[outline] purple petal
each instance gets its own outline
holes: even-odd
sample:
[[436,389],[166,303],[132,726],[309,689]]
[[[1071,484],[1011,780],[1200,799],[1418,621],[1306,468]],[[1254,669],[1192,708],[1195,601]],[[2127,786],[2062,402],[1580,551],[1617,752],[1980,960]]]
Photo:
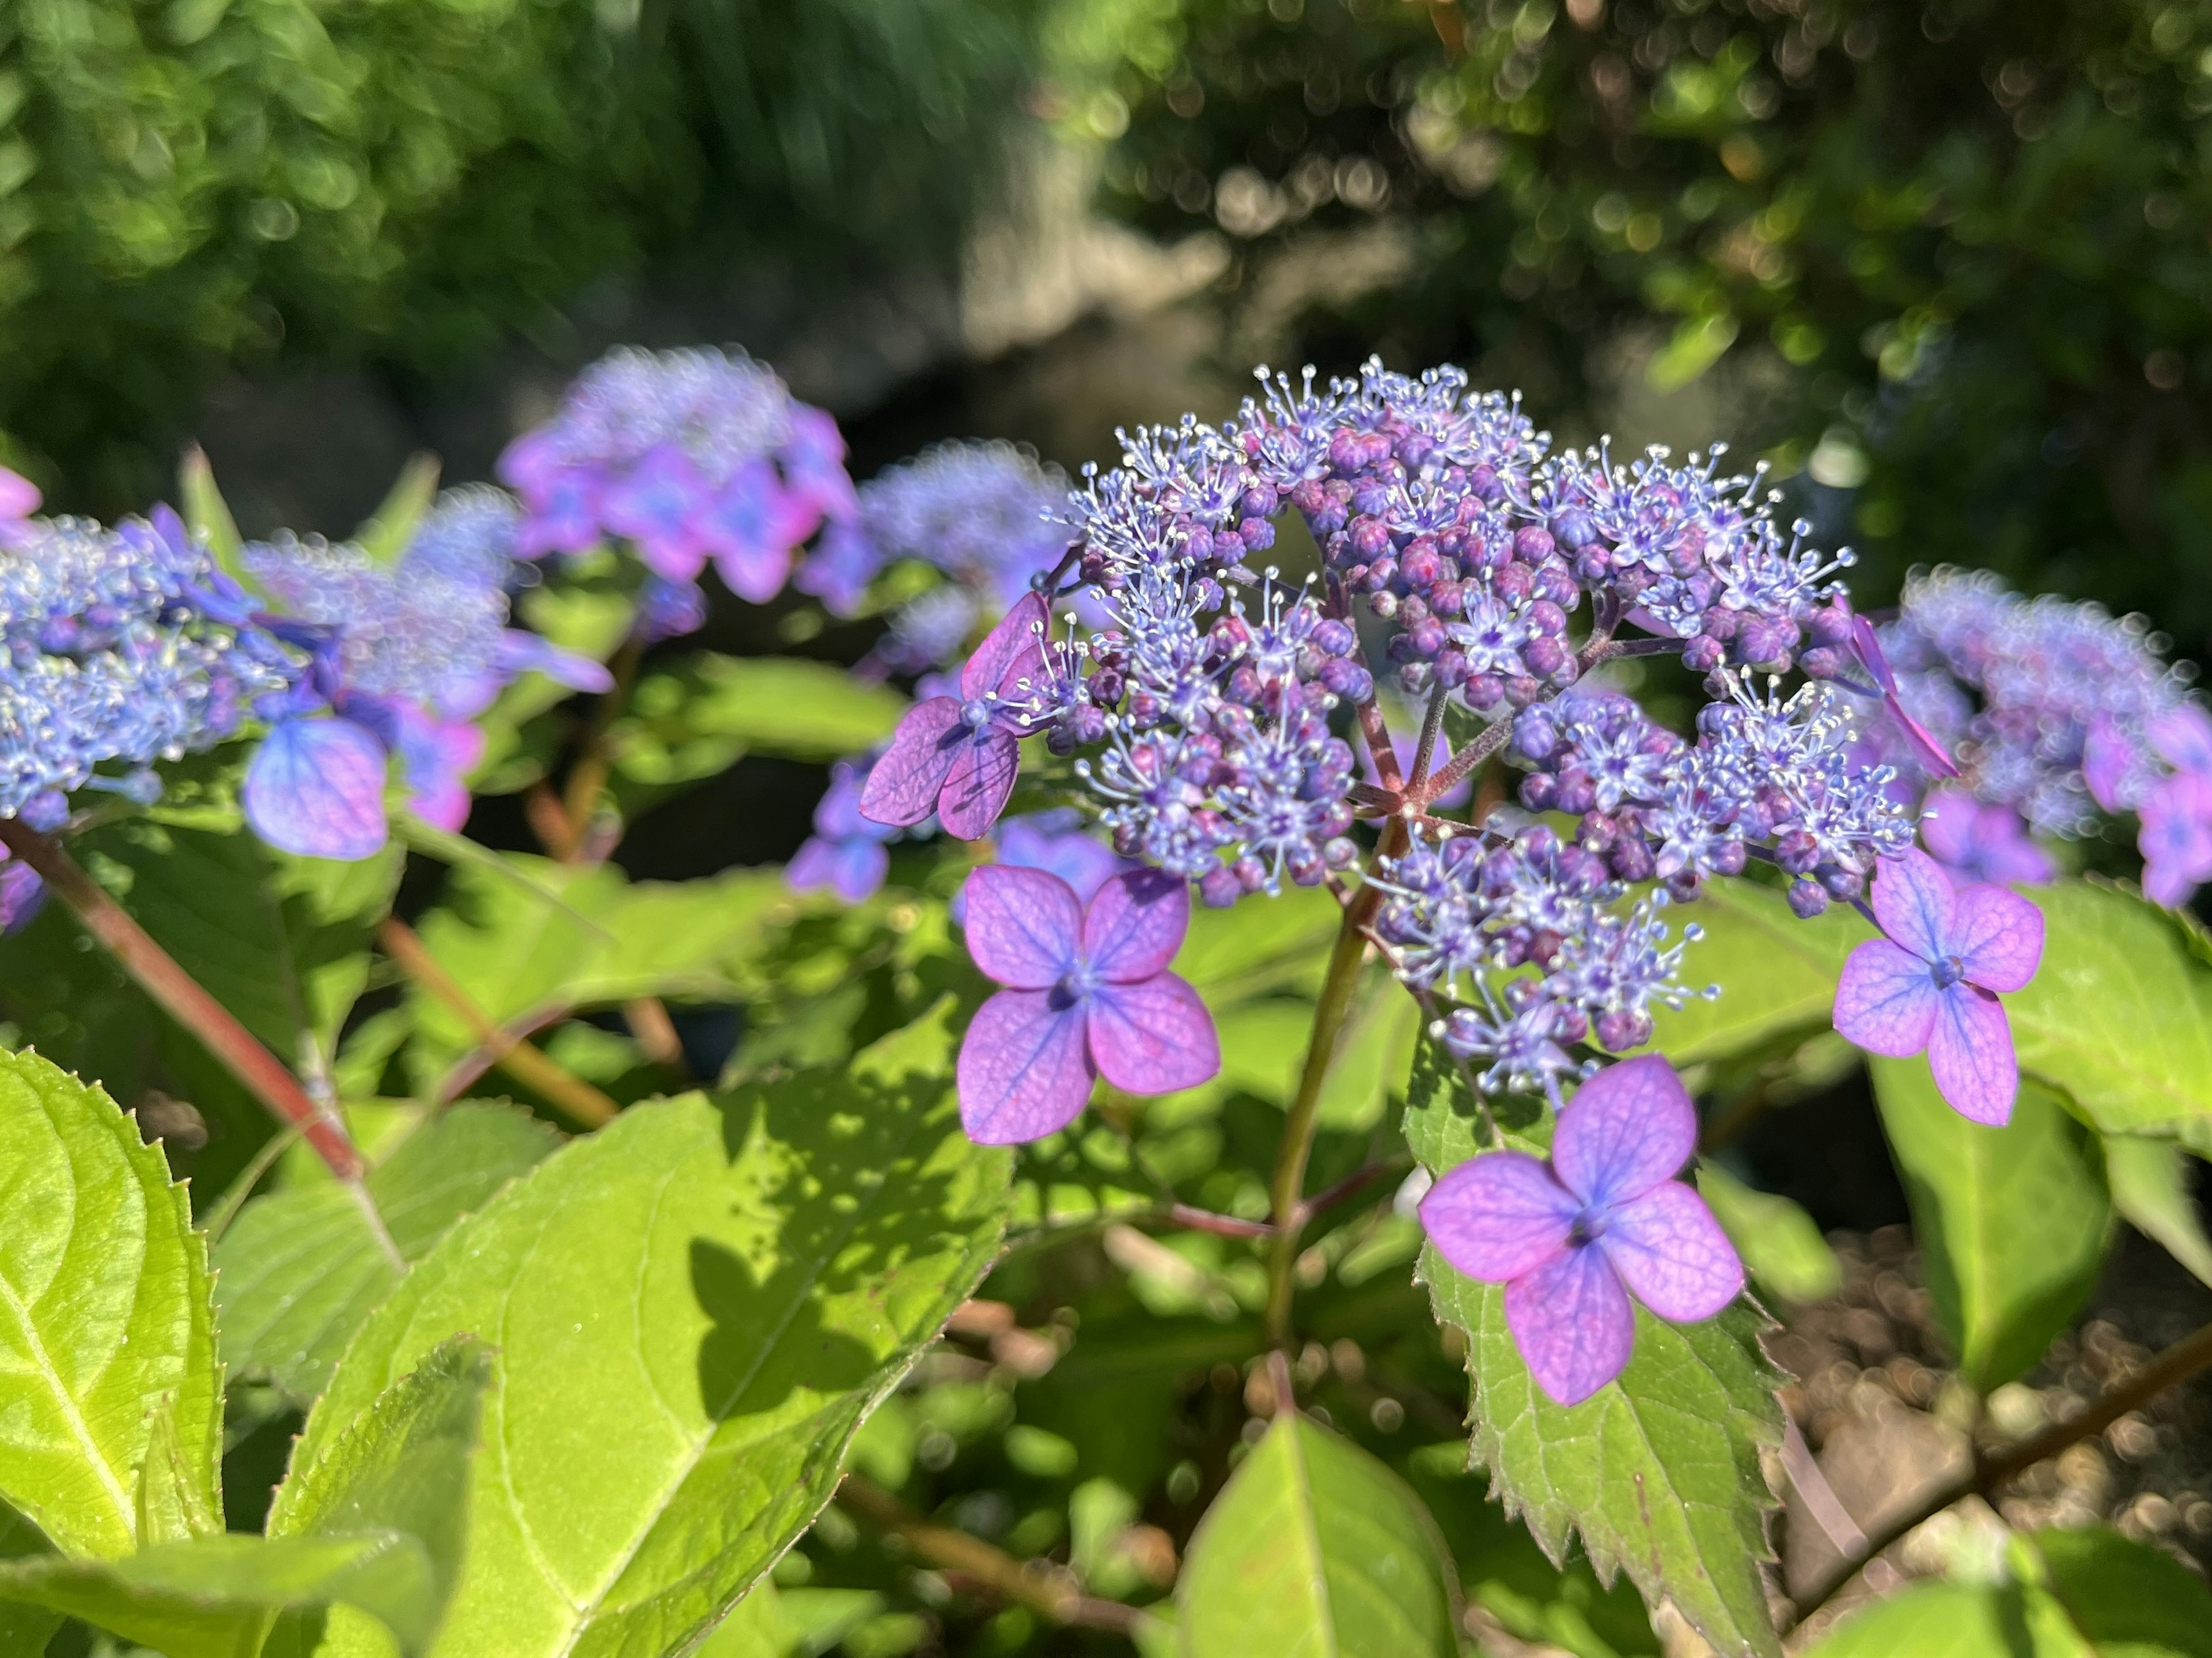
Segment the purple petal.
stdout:
[[465,721],[442,722],[414,716],[401,722],[398,750],[406,781],[411,793],[410,809],[425,823],[450,832],[458,832],[470,816],[471,799],[465,779],[483,756],[484,735],[477,726]]
[[2147,732],[2152,747],[2164,758],[2181,771],[2212,775],[2212,716],[2197,704],[2182,702],[2152,721]]
[[829,878],[830,886],[847,903],[859,904],[881,888],[888,872],[890,853],[881,842],[865,838],[845,841],[836,850]]
[[1438,1179],[1419,1204],[1419,1217],[1424,1229],[1447,1260],[1462,1273],[1486,1282],[1506,1282],[1529,1272],[1566,1246],[1570,1228],[1583,1205],[1558,1181],[1544,1161],[1521,1152],[1500,1151],[1478,1156],[1455,1166]]
[[1932,776],[1948,779],[1960,776],[1960,768],[1937,739],[1905,710],[1893,695],[1885,697],[1885,707],[1918,766]]
[[1134,1095],[1160,1095],[1196,1086],[1213,1078],[1221,1068],[1218,1039],[1211,1016],[1195,989],[1176,975],[1164,974],[1141,983],[1100,986],[1090,997],[1089,1050],[1098,1070],[1116,1087]]
[[[973,699],[1001,690],[1011,676],[1018,680],[1025,673],[1042,673],[1042,632],[1048,623],[1048,612],[1043,598],[1032,592],[1016,604],[994,628],[963,665],[959,677],[963,696]],[[1034,658],[1035,668],[1027,665]]]
[[1920,1052],[1929,1042],[1940,999],[1928,963],[1882,938],[1862,943],[1848,958],[1839,979],[1832,1019],[1834,1029],[1848,1041],[1869,1053],[1903,1058]]
[[781,591],[789,574],[793,550],[810,535],[819,520],[820,512],[810,501],[787,492],[769,463],[757,459],[738,469],[720,491],[694,512],[688,521],[691,534],[714,557],[721,577],[733,592],[752,603],[767,603]]
[[1625,1287],[1603,1252],[1595,1247],[1569,1248],[1507,1287],[1504,1303],[1509,1328],[1537,1384],[1559,1405],[1570,1406],[1583,1402],[1618,1376],[1630,1357],[1634,1335],[1634,1315]]
[[21,476],[4,467],[0,467],[0,519],[19,519],[27,518],[37,511],[42,498],[39,489]]
[[1944,865],[1960,871],[1972,867],[1977,858],[1980,838],[1980,803],[1966,793],[1954,790],[1937,790],[1928,798],[1919,825],[1920,837],[1929,853]]
[[643,561],[654,573],[672,580],[695,579],[704,566],[705,550],[688,525],[695,507],[708,486],[686,455],[673,445],[664,444],[649,452],[627,475],[607,488],[601,502],[601,513],[608,527],[635,543]]
[[557,647],[539,635],[520,629],[507,629],[501,635],[495,660],[501,671],[511,675],[536,671],[569,689],[603,694],[613,689],[613,677],[603,664],[579,653]]
[[2008,1122],[2018,1087],[2018,1067],[2007,1017],[1995,994],[1964,983],[1941,993],[1941,1005],[1928,1048],[1929,1062],[1939,1092],[1955,1110],[1973,1121],[1992,1126]]
[[0,932],[13,933],[28,924],[42,908],[48,891],[41,878],[27,865],[15,860],[0,861]]
[[1085,1046],[1085,1011],[1080,1002],[1054,1008],[1054,992],[1006,990],[992,996],[979,1010],[964,1037],[956,1068],[963,1129],[979,1145],[1017,1144],[1040,1139],[1065,1127],[1079,1114],[1089,1097],[1094,1076]]
[[283,721],[268,732],[249,766],[241,795],[246,818],[261,839],[287,853],[354,861],[372,855],[385,845],[387,835],[384,807],[386,750],[368,730],[349,720],[305,720]]
[[1678,1322],[1696,1321],[1713,1316],[1735,1300],[1745,1286],[1743,1268],[1729,1241],[1700,1197],[1685,1183],[1669,1180],[1611,1212],[1599,1244],[1633,1295],[1659,1316]]
[[1954,888],[1942,866],[1926,853],[1911,847],[1901,854],[1881,859],[1869,901],[1878,922],[1894,942],[1925,962],[1932,962],[1948,953],[1954,910]]
[[1079,957],[1084,919],[1079,900],[1065,881],[1045,871],[991,864],[972,871],[965,884],[967,944],[972,960],[987,976],[1009,987],[1041,990],[1054,986],[1074,969]]
[[2044,946],[2045,924],[2040,909],[2030,901],[1996,885],[1973,885],[1958,893],[1951,938],[1952,953],[1959,957],[1968,981],[1994,992],[2013,992],[2023,988],[2035,975]]
[[1897,694],[1897,683],[1875,628],[1864,616],[1854,615],[1850,623],[1850,643],[1860,664],[1871,677],[1887,700],[1893,700]]
[[979,840],[988,835],[1010,799],[1019,769],[1019,744],[1014,735],[988,727],[957,748],[937,801],[938,816],[945,832],[960,840]]
[[960,719],[961,704],[951,697],[932,697],[915,705],[903,716],[885,753],[874,763],[860,799],[861,815],[880,824],[902,827],[921,822],[937,811],[938,797],[960,749],[967,744],[967,732]]
[[1657,1054],[1646,1054],[1611,1065],[1584,1083],[1559,1115],[1553,1145],[1553,1164],[1563,1186],[1592,1206],[1608,1206],[1627,1201],[1679,1172],[1696,1149],[1697,1121],[1694,1106],[1670,1065]]
[[1107,881],[1127,866],[1104,842],[1079,826],[1054,827],[1048,821],[1062,815],[1057,811],[1001,821],[996,836],[998,860],[1007,865],[1048,870],[1066,880],[1081,901],[1088,904]]
[[1188,925],[1189,902],[1188,884],[1155,869],[1127,872],[1103,884],[1091,904],[1084,923],[1084,950],[1096,976],[1110,982],[1127,983],[1151,978],[1167,969],[1183,940]]
[[2184,902],[2197,885],[2212,875],[2212,779],[2184,772],[2165,780],[2142,805],[2138,846],[2146,861],[2143,882],[2146,895],[2155,902],[2171,906]]
[[2093,718],[2084,738],[2082,768],[2085,784],[2095,802],[2107,811],[2119,811],[2128,807],[2126,781],[2135,759],[2134,747],[2108,715],[2100,714]]

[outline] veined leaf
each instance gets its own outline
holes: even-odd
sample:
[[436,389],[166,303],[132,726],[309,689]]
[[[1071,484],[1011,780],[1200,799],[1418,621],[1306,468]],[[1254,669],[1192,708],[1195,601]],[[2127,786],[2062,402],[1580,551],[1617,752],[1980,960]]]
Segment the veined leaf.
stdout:
[[1176,1591],[1181,1651],[1189,1658],[1241,1658],[1257,1654],[1314,1655],[1322,1658],[1456,1658],[1456,1576],[1437,1528],[1413,1491],[1390,1469],[1357,1446],[1296,1414],[1279,1417],[1218,1495],[1193,1539]]
[[1634,1351],[1620,1377],[1575,1407],[1559,1406],[1534,1383],[1505,1325],[1503,1287],[1466,1279],[1427,1246],[1420,1266],[1437,1316],[1467,1333],[1474,1463],[1490,1470],[1492,1494],[1521,1515],[1554,1564],[1563,1564],[1576,1534],[1604,1583],[1624,1569],[1650,1603],[1667,1596],[1723,1658],[1779,1653],[1758,1563],[1771,1557],[1765,1523],[1777,1505],[1759,1466],[1759,1448],[1779,1442],[1783,1421],[1776,1392],[1785,1378],[1764,1359],[1757,1338],[1766,1320],[1742,1302],[1705,1323],[1677,1327],[1637,1309]]
[[[222,1353],[232,1372],[241,1376],[266,1376],[303,1407],[320,1394],[352,1333],[399,1279],[374,1236],[355,1192],[326,1180],[282,1188],[247,1201],[215,1251]],[[489,1102],[466,1102],[435,1114],[410,1133],[370,1170],[366,1187],[404,1258],[420,1259],[453,1224],[547,1156],[558,1142],[557,1133],[518,1110]]]
[[1850,950],[1874,932],[1856,913],[1838,906],[1809,921],[1796,919],[1781,894],[1748,880],[1723,878],[1709,884],[1697,902],[1665,912],[1677,927],[1697,922],[1705,937],[1687,947],[1681,972],[1685,981],[1696,986],[1720,985],[1717,999],[1692,998],[1680,1011],[1655,1006],[1652,1046],[1679,1066],[1742,1053],[1791,1029],[1824,1028],[1830,1023],[1838,978]]
[[178,1438],[173,1395],[164,1394],[154,1408],[137,1489],[137,1534],[141,1548],[222,1532],[222,1515],[207,1505],[203,1470]]
[[2105,1168],[2114,1209],[2140,1231],[2163,1245],[2177,1260],[2206,1284],[2212,1284],[2212,1245],[2190,1190],[2190,1159],[2178,1142],[2113,1134],[2102,1139]]
[[166,1397],[175,1473],[204,1513],[221,1513],[216,1476],[222,1406],[205,1250],[191,1227],[185,1189],[171,1184],[161,1152],[140,1142],[136,1126],[98,1088],[84,1085],[33,1054],[0,1055],[0,1373],[7,1375],[8,1405],[0,1428],[0,1494],[66,1554],[101,1558],[127,1553],[137,1544],[139,1471],[147,1460],[155,1410]]
[[950,1085],[953,1042],[942,1010],[866,1049],[844,1070],[633,1108],[601,1133],[571,1143],[443,1239],[362,1326],[309,1420],[299,1455],[312,1462],[375,1392],[448,1333],[469,1330],[495,1345],[497,1382],[474,1473],[468,1563],[437,1650],[452,1655],[603,1655],[678,1650],[725,1614],[829,1500],[852,1435],[981,1279],[999,1245],[1011,1159],[964,1139]]
[[2010,1122],[2001,1129],[1970,1122],[1942,1102],[1924,1059],[1870,1062],[1884,1129],[1905,1181],[1937,1318],[1959,1351],[1966,1380],[1984,1393],[2031,1368],[2053,1338],[2073,1320],[2094,1283],[2108,1236],[2111,1209],[2102,1175],[2087,1151],[2085,1133],[2048,1090],[2024,1078]]
[[2156,907],[2109,884],[2070,881],[2027,890],[2045,914],[2046,931],[2042,965],[2027,988],[2004,999],[2022,1069],[2058,1088],[2093,1126],[2106,1133],[2175,1133],[2184,1124],[2212,1117],[2212,970],[2197,958],[2179,928]]
[[282,1623],[290,1626],[280,1644],[327,1653],[364,1649],[357,1640],[334,1648],[314,1641],[329,1611],[356,1607],[382,1626],[403,1658],[415,1658],[428,1648],[458,1570],[470,1457],[489,1369],[481,1345],[460,1339],[434,1351],[416,1371],[387,1391],[316,1462],[296,1471],[280,1494],[269,1537],[221,1533],[158,1545],[116,1561],[78,1562],[48,1557],[0,1566],[0,1599],[75,1616],[175,1658],[256,1658]]

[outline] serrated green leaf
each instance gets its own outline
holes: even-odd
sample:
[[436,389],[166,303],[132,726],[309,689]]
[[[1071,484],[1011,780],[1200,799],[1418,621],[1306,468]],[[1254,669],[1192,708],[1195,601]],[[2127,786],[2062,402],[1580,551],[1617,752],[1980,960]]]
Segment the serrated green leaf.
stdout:
[[859,1054],[846,1070],[635,1107],[599,1133],[571,1143],[445,1237],[363,1325],[307,1423],[301,1455],[312,1460],[372,1394],[446,1334],[471,1330],[495,1345],[497,1382],[473,1479],[469,1559],[438,1651],[517,1658],[678,1650],[711,1625],[812,1520],[832,1492],[852,1435],[983,1276],[1000,1240],[1012,1160],[963,1136],[950,1084],[953,1043],[944,1009]]
[[2100,1268],[2112,1210],[2101,1172],[2088,1151],[2086,1135],[2049,1090],[2024,1078],[2009,1124],[1999,1128],[1972,1123],[1943,1103],[1924,1060],[1873,1060],[1871,1066],[1883,1127],[1906,1188],[1936,1315],[1958,1351],[1965,1379],[1983,1393],[2025,1373],[2081,1308]]
[[373,564],[384,565],[396,562],[405,552],[436,495],[441,464],[434,454],[422,452],[409,458],[372,517],[362,525],[354,538]]
[[[214,1252],[222,1354],[234,1376],[270,1379],[302,1408],[321,1393],[348,1339],[400,1277],[379,1247],[355,1193],[332,1181],[322,1181],[275,1191],[246,1202]],[[469,1102],[440,1113],[413,1131],[370,1170],[366,1187],[404,1258],[416,1260],[456,1222],[550,1153],[560,1138],[550,1128],[511,1107]]]
[[148,1442],[139,1473],[136,1497],[137,1534],[141,1548],[218,1533],[223,1529],[220,1515],[208,1507],[202,1473],[178,1437],[173,1397],[164,1394],[152,1411]]
[[[1402,1127],[1410,1150],[1432,1173],[1440,1173],[1466,1160],[1484,1146],[1487,1133],[1466,1072],[1434,1036],[1422,1031],[1414,1041]],[[1549,1127],[1541,1102],[1525,1096],[1505,1094],[1484,1098],[1490,1121],[1510,1146],[1540,1154],[1548,1147]]]
[[1319,1658],[1454,1658],[1459,1649],[1455,1618],[1457,1578],[1440,1534],[1414,1492],[1382,1461],[1301,1415],[1279,1416],[1233,1474],[1194,1533],[1176,1592],[1181,1650],[1188,1658],[1246,1658],[1254,1654],[1312,1655]]
[[1764,1359],[1757,1339],[1767,1321],[1742,1302],[1706,1322],[1676,1327],[1637,1308],[1634,1351],[1622,1375],[1580,1406],[1560,1407],[1534,1384],[1504,1324],[1503,1286],[1477,1283],[1458,1273],[1428,1246],[1420,1266],[1437,1317],[1467,1333],[1474,1462],[1492,1473],[1492,1494],[1520,1514],[1553,1563],[1563,1565],[1576,1535],[1605,1583],[1624,1569],[1649,1603],[1667,1596],[1723,1658],[1779,1655],[1759,1564],[1771,1557],[1765,1527],[1777,1505],[1760,1468],[1759,1447],[1779,1443],[1783,1414],[1775,1391],[1786,1379]]
[[1841,1263],[1806,1210],[1789,1199],[1753,1189],[1709,1160],[1698,1167],[1697,1186],[1756,1282],[1764,1289],[1788,1301],[1804,1304],[1833,1295],[1842,1285]]
[[1830,1022],[1838,977],[1850,950],[1874,932],[1856,913],[1838,906],[1809,921],[1797,920],[1781,894],[1750,880],[1724,878],[1710,882],[1697,902],[1669,909],[1666,915],[1678,927],[1698,923],[1705,935],[1687,948],[1681,973],[1684,981],[1698,987],[1717,983],[1722,993],[1711,1000],[1694,996],[1678,1010],[1654,1006],[1652,1046],[1678,1066],[1724,1058],[1759,1046],[1788,1031],[1825,1028]]
[[2212,970],[2198,960],[2172,918],[2138,897],[2106,884],[2069,881],[2027,890],[2045,916],[2045,943],[2040,969],[2027,987],[2004,999],[2021,1067],[2057,1088],[2093,1126],[2106,1133],[2174,1133],[2183,1123],[2212,1118]]
[[674,669],[647,675],[635,689],[629,712],[608,733],[617,774],[638,783],[662,787],[718,774],[748,752],[825,762],[865,750],[888,738],[907,706],[906,699],[888,686],[863,684],[836,664],[789,658],[735,658],[704,652]]
[[185,1190],[171,1184],[161,1151],[141,1144],[135,1124],[99,1089],[84,1085],[33,1054],[0,1054],[0,1369],[9,1373],[8,1432],[0,1437],[0,1494],[63,1552],[100,1558],[126,1554],[137,1543],[137,1473],[146,1460],[156,1405],[168,1397],[178,1469],[205,1513],[221,1513],[216,1474],[222,1403],[205,1249],[191,1226]]
[[2176,1142],[2115,1134],[2103,1139],[2105,1170],[2114,1209],[2137,1230],[2163,1245],[2179,1263],[2208,1284],[2212,1284],[2212,1239],[2208,1239],[2191,1187],[2189,1157]]
[[[447,904],[424,919],[420,931],[426,948],[482,1011],[502,1023],[529,1015],[616,1004],[646,995],[725,1002],[741,999],[751,982],[746,959],[798,906],[778,870],[738,870],[699,882],[632,884],[612,865],[585,867],[515,857],[532,880],[560,894],[567,912],[479,869],[455,868]],[[415,1042],[409,1058],[419,1086],[427,1087],[476,1046],[474,1032],[447,1005],[418,987],[410,987],[406,1005],[414,1018]]]

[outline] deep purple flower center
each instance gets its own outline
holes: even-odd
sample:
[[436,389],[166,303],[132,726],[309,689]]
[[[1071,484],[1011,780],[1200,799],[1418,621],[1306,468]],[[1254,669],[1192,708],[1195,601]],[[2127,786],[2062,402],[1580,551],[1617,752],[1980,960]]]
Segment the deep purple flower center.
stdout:
[[1054,1011],[1064,1011],[1089,999],[1099,982],[1088,962],[1079,957],[1054,986],[1050,994],[1050,1004]]
[[1603,1207],[1594,1206],[1583,1210],[1577,1215],[1571,1224],[1567,1241],[1570,1247],[1585,1247],[1598,1241],[1609,1228],[1610,1219],[1609,1212]]
[[972,731],[979,732],[990,724],[993,714],[992,702],[987,698],[974,698],[963,702],[960,712],[961,721]]
[[1946,955],[1931,963],[1931,973],[1935,985],[1939,989],[1948,989],[1962,981],[1966,976],[1962,959],[1956,955]]

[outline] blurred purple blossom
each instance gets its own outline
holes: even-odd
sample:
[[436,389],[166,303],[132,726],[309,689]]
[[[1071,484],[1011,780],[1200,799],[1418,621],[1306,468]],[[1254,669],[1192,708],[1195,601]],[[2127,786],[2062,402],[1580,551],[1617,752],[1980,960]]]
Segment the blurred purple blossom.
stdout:
[[1666,1060],[1645,1056],[1610,1066],[1585,1082],[1559,1114],[1549,1161],[1515,1150],[1481,1154],[1443,1174],[1421,1201],[1419,1219],[1441,1255],[1457,1270],[1480,1281],[1504,1284],[1507,1327],[1537,1383],[1558,1405],[1578,1405],[1614,1379],[1626,1365],[1635,1338],[1631,1293],[1660,1317],[1683,1323],[1711,1318],[1735,1301],[1745,1284],[1741,1262],[1702,1199],[1675,1178],[1696,1151],[1697,1118],[1691,1100]]
[[787,868],[787,881],[794,890],[809,892],[826,886],[847,903],[860,903],[879,889],[889,869],[889,855],[884,843],[896,836],[898,829],[874,823],[860,813],[860,799],[872,760],[864,756],[834,762],[830,787],[816,807],[812,817],[814,833],[799,848]]
[[2019,814],[2008,806],[1980,803],[1960,790],[1945,789],[1929,796],[1920,826],[1921,840],[1930,855],[1963,880],[2005,885],[2045,883],[2056,878],[2057,867],[2050,855],[2029,839]]

